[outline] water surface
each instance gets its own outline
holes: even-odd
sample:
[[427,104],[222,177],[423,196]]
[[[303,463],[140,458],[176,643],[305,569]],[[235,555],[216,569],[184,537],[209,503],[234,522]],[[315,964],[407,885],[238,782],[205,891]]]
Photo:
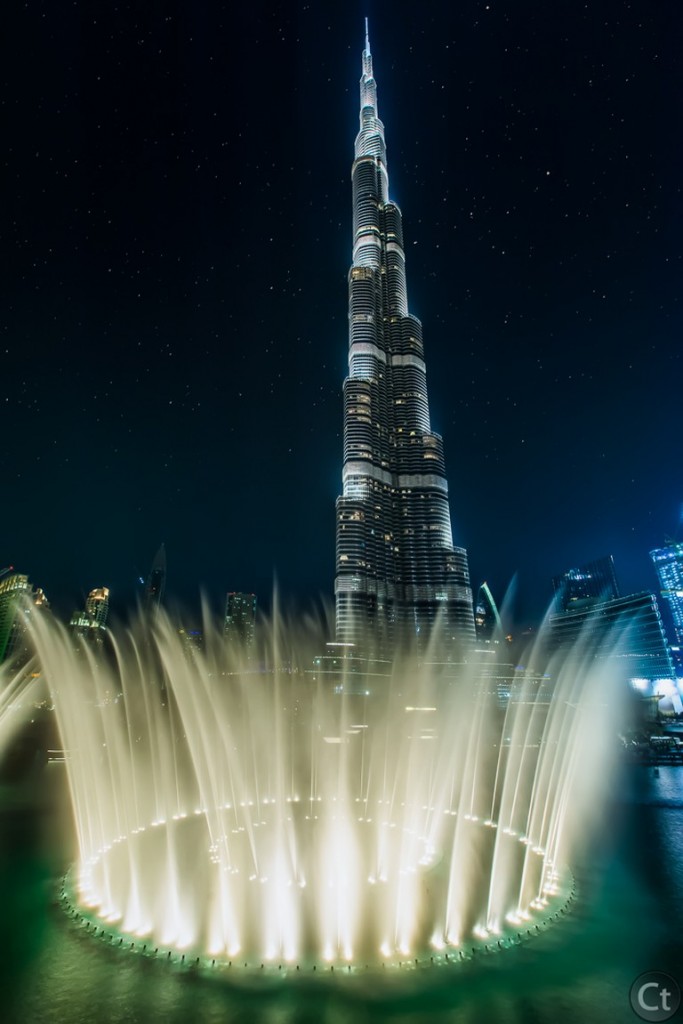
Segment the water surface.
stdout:
[[49,765],[26,783],[5,785],[0,794],[0,951],[1,1019],[8,1024],[84,1024],[92,1022],[234,1024],[362,1024],[372,1021],[490,1024],[617,1024],[636,1021],[627,999],[635,976],[649,969],[665,970],[683,982],[680,966],[683,946],[678,927],[683,907],[683,768],[633,769],[605,817],[600,832],[574,867],[580,894],[574,913],[551,930],[519,948],[453,967],[410,973],[396,986],[373,973],[330,981],[307,975],[269,985],[233,986],[104,947],[75,928],[56,904],[57,879],[74,854],[61,765]]

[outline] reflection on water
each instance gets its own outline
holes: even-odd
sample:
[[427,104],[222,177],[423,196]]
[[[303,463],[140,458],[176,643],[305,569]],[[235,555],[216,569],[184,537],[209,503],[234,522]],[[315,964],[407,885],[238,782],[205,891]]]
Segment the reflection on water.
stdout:
[[5,788],[0,794],[0,878],[3,912],[0,918],[2,1020],[34,1024],[79,1024],[89,1022],[236,1024],[361,1024],[372,1021],[495,1024],[556,1024],[633,1021],[627,994],[633,978],[646,969],[667,970],[682,981],[679,966],[683,946],[675,925],[683,909],[683,882],[678,868],[683,860],[683,768],[661,768],[659,777],[637,768],[624,788],[625,800],[608,814],[599,843],[585,852],[577,873],[581,897],[578,907],[566,922],[523,947],[473,963],[427,972],[399,991],[354,979],[334,985],[301,979],[265,993],[217,985],[191,974],[166,971],[162,965],[120,955],[77,932],[54,904],[54,880],[72,855],[67,831],[58,831],[59,811],[50,810],[60,786],[60,765],[49,765],[34,781],[29,795]]

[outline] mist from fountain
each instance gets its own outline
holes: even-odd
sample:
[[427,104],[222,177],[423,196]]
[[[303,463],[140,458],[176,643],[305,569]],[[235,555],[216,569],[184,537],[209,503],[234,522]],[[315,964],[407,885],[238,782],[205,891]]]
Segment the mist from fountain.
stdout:
[[567,891],[573,846],[601,809],[601,791],[613,770],[614,684],[608,663],[550,663],[552,699],[538,674],[517,670],[508,709],[499,709],[495,689],[474,656],[456,670],[403,657],[384,679],[348,675],[335,687],[314,668],[323,640],[310,625],[288,626],[277,617],[260,629],[256,654],[226,641],[207,614],[202,651],[189,648],[164,612],[113,634],[111,656],[86,645],[77,653],[67,630],[45,617],[34,623],[34,643],[55,707],[64,748],[80,855],[77,873],[79,900],[113,929],[156,946],[243,963],[304,964],[394,963],[498,938],[541,919],[558,893]]
[[43,689],[40,673],[34,670],[34,661],[11,659],[0,666],[0,764],[11,745],[20,733],[35,710],[35,702]]

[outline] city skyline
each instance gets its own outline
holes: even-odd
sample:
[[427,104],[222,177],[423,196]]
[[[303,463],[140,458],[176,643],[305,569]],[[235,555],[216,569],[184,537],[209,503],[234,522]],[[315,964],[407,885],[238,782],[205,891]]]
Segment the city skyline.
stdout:
[[539,614],[552,597],[551,578],[571,566],[613,553],[624,592],[657,588],[648,552],[677,531],[681,498],[675,432],[666,429],[661,393],[680,370],[678,134],[681,67],[674,44],[681,14],[609,2],[581,11],[560,4],[550,23],[539,4],[434,6],[426,14],[402,5],[353,11],[216,6],[202,14],[171,5],[167,14],[101,11],[95,22],[82,10],[16,13],[11,28],[19,43],[8,77],[10,216],[0,370],[5,383],[3,477],[14,498],[5,521],[4,556],[68,612],[95,586],[109,586],[113,603],[129,603],[162,540],[169,551],[168,590],[191,601],[202,584],[217,597],[229,589],[269,594],[274,571],[285,594],[333,597],[335,500],[340,466],[348,256],[348,145],[354,130],[358,40],[367,13],[382,74],[383,116],[392,144],[392,188],[407,217],[412,310],[424,322],[433,423],[447,450],[455,542],[468,548],[473,587],[488,579],[497,602],[518,570],[522,619]]

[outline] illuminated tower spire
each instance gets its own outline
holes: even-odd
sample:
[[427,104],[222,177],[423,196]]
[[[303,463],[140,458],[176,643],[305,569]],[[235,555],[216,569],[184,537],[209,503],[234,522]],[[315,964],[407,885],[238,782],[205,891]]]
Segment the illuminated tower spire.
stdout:
[[362,55],[362,73],[360,81],[360,130],[355,142],[355,155],[356,159],[363,156],[376,156],[383,162],[386,176],[386,149],[384,135],[384,126],[378,116],[377,101],[377,88],[373,73],[373,65],[368,34],[368,18],[365,22],[366,31],[365,40],[365,48]]
[[337,639],[342,642],[367,643],[386,650],[405,631],[424,638],[437,618],[443,623],[447,637],[469,640],[474,638],[473,610],[466,551],[453,546],[442,438],[431,431],[421,324],[408,310],[401,211],[389,197],[384,126],[378,115],[377,93],[366,18],[360,89],[359,127],[352,170],[353,208],[353,261],[349,273],[349,374],[344,384],[344,445],[343,494],[337,501],[337,562],[335,583]]

